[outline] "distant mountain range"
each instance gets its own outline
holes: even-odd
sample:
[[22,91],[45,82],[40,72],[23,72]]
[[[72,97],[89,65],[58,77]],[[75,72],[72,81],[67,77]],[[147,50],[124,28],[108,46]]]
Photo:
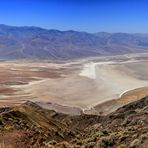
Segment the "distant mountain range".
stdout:
[[111,33],[101,32],[93,34],[94,33],[79,32],[70,30],[68,31],[49,30],[36,27],[15,27],[4,25],[0,25],[0,59],[16,59],[27,58],[34,59],[32,58],[43,59],[71,59],[89,57],[93,56],[112,55],[131,53],[144,52],[148,52],[148,34],[138,34],[116,33]]

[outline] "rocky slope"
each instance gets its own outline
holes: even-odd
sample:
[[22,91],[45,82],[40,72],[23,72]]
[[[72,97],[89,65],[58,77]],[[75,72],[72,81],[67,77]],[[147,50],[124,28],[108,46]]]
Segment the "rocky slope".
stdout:
[[17,107],[12,108],[0,109],[0,147],[15,148],[15,147],[20,148],[19,147],[23,148],[32,147],[37,148],[41,147],[46,148],[55,148],[79,148],[77,147],[96,148],[112,148],[122,148],[126,147],[135,148],[137,147],[142,148],[146,148],[148,144],[148,96],[138,101],[128,104],[105,116],[89,115],[83,114],[79,116],[71,116],[59,113],[52,110],[47,110],[42,108],[36,104],[32,102],[27,102]]
[[129,53],[147,52],[148,44],[148,34],[138,34],[116,33],[108,33],[102,32],[94,34],[83,32],[71,31],[66,31],[50,30],[44,29],[37,27],[15,27],[4,25],[0,25],[0,59],[16,59],[29,58],[46,59],[44,58],[51,59],[71,59],[89,57],[93,56],[106,55],[113,55]]

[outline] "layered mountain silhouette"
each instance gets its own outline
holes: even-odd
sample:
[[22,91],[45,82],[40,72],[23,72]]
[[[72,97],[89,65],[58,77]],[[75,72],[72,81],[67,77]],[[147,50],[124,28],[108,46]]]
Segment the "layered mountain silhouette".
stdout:
[[44,29],[37,27],[17,27],[4,25],[0,25],[0,59],[8,59],[35,58],[40,59],[44,58],[49,59],[71,59],[87,57],[95,56],[110,55],[124,54],[128,53],[147,52],[148,50],[148,34],[138,34],[116,33],[108,33],[102,32],[93,34],[93,33],[80,32],[69,30],[71,31],[66,31],[50,30]]

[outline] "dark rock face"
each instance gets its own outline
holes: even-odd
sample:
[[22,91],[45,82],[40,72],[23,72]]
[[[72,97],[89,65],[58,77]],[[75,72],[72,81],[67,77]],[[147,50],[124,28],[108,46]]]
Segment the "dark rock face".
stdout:
[[128,111],[132,111],[137,109],[141,109],[145,107],[147,107],[148,103],[148,97],[146,97],[144,98],[139,101],[139,100],[128,104],[116,110],[118,111],[115,112],[119,112],[122,113]]
[[91,148],[95,147],[102,148],[120,147],[141,148],[147,148],[148,134],[148,96],[138,101],[133,102],[122,107],[118,109],[114,112],[106,116],[91,115],[87,115],[83,114],[79,116],[71,116],[55,112],[55,111],[44,109],[39,106],[35,103],[29,101],[25,103],[18,107],[7,109],[1,109],[0,116],[0,147],[20,147],[24,148],[29,147],[62,147],[66,148],[81,147],[87,147]]
[[8,107],[2,107],[4,108],[0,108],[0,113],[6,112],[12,109]]
[[[117,126],[121,125],[125,126],[129,125],[133,126],[131,125],[139,125],[148,124],[148,97],[146,97],[144,98],[139,101],[139,100],[128,104],[118,109],[114,112],[110,114],[105,117],[103,122],[104,122],[105,125],[109,124],[109,126]],[[116,121],[116,125],[115,123]]]
[[113,34],[101,32],[101,33],[94,34],[83,32],[72,31],[68,31],[48,30],[37,27],[15,27],[3,25],[0,25],[0,59],[9,59],[34,58],[41,59],[45,58],[50,59],[70,59],[87,57],[103,55],[113,55],[129,53],[143,52],[147,52],[148,42],[148,34],[135,34],[117,33]]

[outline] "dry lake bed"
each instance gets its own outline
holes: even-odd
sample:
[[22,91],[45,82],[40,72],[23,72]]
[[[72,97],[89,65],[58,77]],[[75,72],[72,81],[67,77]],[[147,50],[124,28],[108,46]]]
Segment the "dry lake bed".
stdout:
[[[82,110],[87,113],[106,113],[111,111],[122,105],[123,105],[144,96],[148,95],[148,54],[131,54],[131,55],[100,57],[77,60],[69,61],[50,61],[46,60],[42,61],[21,60],[9,61],[0,61],[0,106],[12,106],[21,104],[28,100],[34,101],[45,107],[50,109],[54,109],[60,112],[76,114],[79,114]],[[109,104],[107,108],[106,104]]]

